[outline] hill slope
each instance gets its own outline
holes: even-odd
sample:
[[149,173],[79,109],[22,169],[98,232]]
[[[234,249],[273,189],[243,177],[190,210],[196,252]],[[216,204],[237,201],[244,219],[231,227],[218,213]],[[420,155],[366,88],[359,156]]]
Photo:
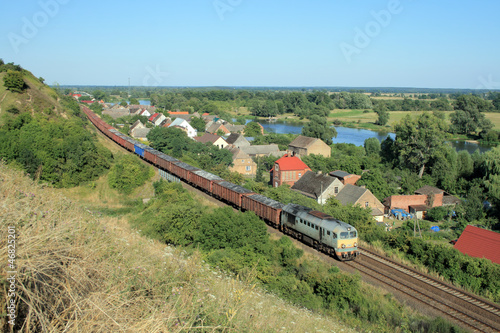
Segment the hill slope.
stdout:
[[25,86],[17,92],[0,85],[0,147],[0,158],[16,165],[28,173],[32,179],[37,179],[59,187],[71,187],[87,181],[94,180],[110,167],[112,156],[110,152],[97,143],[95,137],[84,129],[89,123],[80,111],[78,103],[70,97],[66,96],[59,97],[55,91],[42,83],[26,70],[17,71],[1,72],[4,65],[0,65],[0,83],[4,83],[4,78],[13,73],[21,76]]
[[[142,237],[128,227],[128,223],[122,219],[103,217],[62,196],[58,190],[37,185],[20,173],[0,162],[0,238],[7,239],[8,226],[16,228],[16,292],[20,295],[16,299],[15,331],[50,332],[58,331],[75,332],[163,332],[198,331],[203,332],[236,331],[277,332],[336,331],[351,332],[351,330],[332,319],[313,314],[309,311],[288,305],[274,296],[266,295],[252,286],[209,269],[196,253],[189,258],[174,248]],[[7,246],[1,246],[0,253],[1,258],[7,258]],[[9,328],[6,317],[0,325],[6,332]],[[0,297],[4,310],[6,297]]]

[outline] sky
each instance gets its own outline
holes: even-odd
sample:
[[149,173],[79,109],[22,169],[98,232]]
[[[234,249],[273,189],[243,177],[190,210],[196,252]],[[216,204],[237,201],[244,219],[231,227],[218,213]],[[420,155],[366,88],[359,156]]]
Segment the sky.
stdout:
[[133,86],[229,86],[390,87],[500,89],[500,19],[500,1],[496,0],[370,0],[313,0],[309,1],[259,0],[196,0],[128,1],[25,0],[21,1],[2,1],[0,8],[0,57],[6,62],[13,62],[44,78],[47,84],[128,86],[129,82]]

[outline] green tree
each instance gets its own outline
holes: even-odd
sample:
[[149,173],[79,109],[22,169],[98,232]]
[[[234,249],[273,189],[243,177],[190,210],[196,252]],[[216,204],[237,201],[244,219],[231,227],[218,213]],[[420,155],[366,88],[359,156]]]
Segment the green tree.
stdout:
[[470,134],[474,132],[479,128],[486,131],[492,128],[492,124],[485,116],[482,112],[490,111],[491,107],[491,104],[483,99],[479,97],[471,95],[462,95],[457,98],[455,110],[456,110],[450,117],[451,124],[450,130],[455,133],[464,134]]
[[376,124],[381,126],[385,126],[388,122],[390,118],[389,112],[385,110],[378,110],[380,111],[376,111],[378,115],[378,120],[377,118]]
[[373,169],[368,172],[363,173],[362,177],[361,177],[356,184],[360,186],[363,185],[372,192],[375,197],[381,201],[385,198],[389,196],[397,193],[395,188],[390,187],[387,180],[379,169]]
[[306,136],[320,139],[329,145],[333,143],[332,138],[337,137],[337,132],[334,127],[332,127],[325,121],[327,120],[322,118],[318,116],[313,116],[310,118],[310,122],[306,123],[302,129],[302,135]]
[[262,128],[260,124],[258,122],[252,121],[246,125],[244,130],[245,136],[253,137],[257,137],[262,135]]
[[379,155],[381,151],[381,146],[380,142],[377,138],[373,137],[371,138],[369,138],[364,141],[364,147],[367,155]]
[[4,83],[4,86],[9,90],[13,92],[22,93],[26,86],[21,72],[9,70],[3,79]]
[[136,98],[130,98],[130,105],[138,105],[140,104],[138,99]]
[[199,132],[205,132],[205,128],[206,124],[204,120],[200,117],[192,117],[190,123],[190,125],[194,128]]
[[438,151],[443,149],[444,146],[446,126],[442,120],[433,116],[432,114],[426,112],[414,118],[408,115],[398,123],[395,126],[396,139],[394,145],[396,156],[400,156],[400,164],[414,170],[419,170],[419,178],[422,178],[427,163],[436,155]]

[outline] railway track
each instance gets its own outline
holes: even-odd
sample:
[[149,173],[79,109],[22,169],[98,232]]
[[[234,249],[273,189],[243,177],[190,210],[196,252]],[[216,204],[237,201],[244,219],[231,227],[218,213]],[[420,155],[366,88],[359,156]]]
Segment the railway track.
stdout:
[[449,319],[461,326],[476,332],[500,332],[500,306],[431,277],[402,265],[366,249],[362,249],[362,256],[355,261],[349,262],[350,266],[378,281],[393,288],[422,303],[433,308]]

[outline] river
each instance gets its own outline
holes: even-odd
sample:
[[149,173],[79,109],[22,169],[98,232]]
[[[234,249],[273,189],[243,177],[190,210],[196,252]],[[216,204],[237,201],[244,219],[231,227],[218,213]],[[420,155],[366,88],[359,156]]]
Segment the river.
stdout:
[[[333,143],[350,143],[359,146],[363,146],[366,139],[373,137],[377,138],[380,142],[384,140],[389,136],[395,139],[395,133],[385,133],[362,129],[343,127],[335,127],[338,134],[336,138],[332,138]],[[284,122],[265,122],[261,121],[260,123],[266,131],[279,134],[300,134],[302,130],[303,125],[299,124],[292,124]],[[491,149],[492,148],[475,143],[460,141],[450,141],[450,143],[457,151],[466,150],[471,154],[478,149],[482,153]]]

